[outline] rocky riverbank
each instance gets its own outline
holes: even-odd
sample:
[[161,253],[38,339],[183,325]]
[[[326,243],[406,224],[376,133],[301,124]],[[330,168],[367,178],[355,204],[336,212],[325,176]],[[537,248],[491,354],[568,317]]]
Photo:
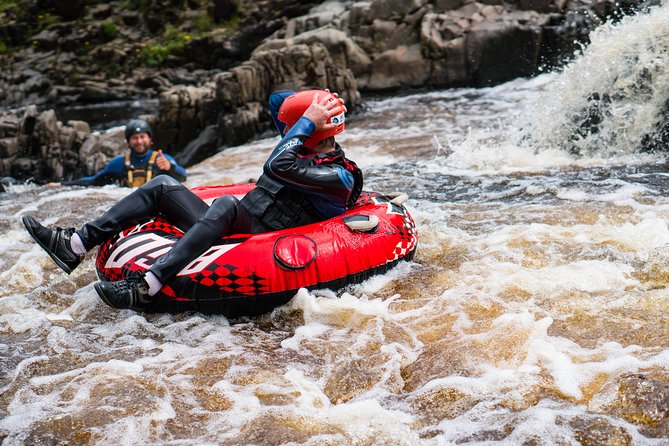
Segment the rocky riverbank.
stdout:
[[0,74],[0,104],[5,111],[0,116],[0,176],[52,180],[94,173],[110,157],[124,149],[124,141],[116,135],[93,135],[86,122],[60,122],[52,108],[129,99],[159,99],[157,114],[145,117],[153,123],[158,146],[166,147],[185,165],[196,163],[226,146],[241,144],[271,126],[265,103],[269,92],[278,88],[328,87],[341,93],[352,111],[360,104],[362,95],[371,92],[391,93],[410,88],[480,87],[497,84],[521,76],[528,76],[562,63],[595,26],[636,6],[634,0],[624,4],[601,0],[484,0],[393,0],[312,2],[220,0],[196,1],[155,0],[110,2],[49,0],[3,3],[0,47],[3,66],[9,67]]

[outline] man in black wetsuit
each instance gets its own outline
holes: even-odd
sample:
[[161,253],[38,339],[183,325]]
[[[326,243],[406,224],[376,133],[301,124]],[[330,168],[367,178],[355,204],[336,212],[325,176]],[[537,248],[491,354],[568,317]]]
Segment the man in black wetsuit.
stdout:
[[125,136],[129,149],[125,154],[116,156],[101,170],[94,175],[57,183],[48,183],[47,186],[68,186],[72,185],[89,186],[100,186],[108,184],[117,183],[122,186],[133,187],[139,187],[158,175],[168,175],[180,181],[185,181],[187,176],[186,170],[171,156],[153,148],[153,134],[149,123],[141,119],[132,119],[125,125]]
[[152,300],[154,295],[186,266],[224,236],[237,233],[257,233],[309,224],[342,214],[355,203],[362,189],[362,173],[353,162],[345,158],[343,151],[333,138],[344,129],[345,107],[342,100],[328,91],[310,90],[297,93],[289,92],[274,92],[269,99],[272,116],[282,139],[272,152],[254,189],[241,200],[228,196],[219,197],[210,206],[173,178],[166,176],[158,176],[115,204],[102,216],[85,224],[79,230],[44,227],[32,217],[24,216],[23,221],[29,233],[68,275],[81,261],[85,253],[120,231],[160,213],[185,232],[169,252],[157,260],[146,273],[135,273],[120,281],[95,283],[95,289],[105,303],[113,307],[140,309]]

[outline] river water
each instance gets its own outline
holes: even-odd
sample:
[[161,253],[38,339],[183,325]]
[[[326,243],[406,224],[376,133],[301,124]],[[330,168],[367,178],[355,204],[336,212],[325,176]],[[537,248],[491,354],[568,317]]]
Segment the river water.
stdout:
[[[565,70],[486,89],[433,91],[366,101],[367,111],[351,116],[340,142],[365,171],[367,190],[406,192],[420,234],[415,260],[345,290],[301,290],[288,304],[261,318],[236,320],[198,314],[150,315],[107,308],[95,295],[93,255],[70,277],[61,272],[29,238],[19,219],[30,213],[50,225],[77,226],[129,192],[116,187],[48,189],[17,184],[0,197],[0,435],[4,444],[303,445],[669,445],[669,172],[664,153],[638,151],[660,125],[669,92],[669,6],[598,29],[588,47]],[[227,150],[191,169],[188,186],[229,183],[258,177],[263,160],[277,140],[271,137]]]

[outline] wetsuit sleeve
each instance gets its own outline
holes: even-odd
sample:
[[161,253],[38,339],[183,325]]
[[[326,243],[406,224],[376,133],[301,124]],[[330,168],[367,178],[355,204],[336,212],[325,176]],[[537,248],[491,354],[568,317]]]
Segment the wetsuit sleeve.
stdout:
[[75,180],[67,181],[62,181],[61,184],[67,186],[73,185],[88,186],[99,186],[111,184],[120,179],[125,173],[125,160],[123,155],[114,158],[101,170],[99,172],[92,176],[83,177]]
[[269,106],[272,118],[277,129],[280,135],[283,135],[284,129],[285,131],[286,124],[278,120],[278,112],[285,99],[290,96],[296,92],[290,91],[276,91],[271,94],[269,100]]
[[354,176],[342,166],[334,164],[314,165],[306,165],[296,162],[298,154],[303,142],[315,129],[315,124],[308,118],[302,117],[282,139],[275,148],[264,166],[264,173],[287,186],[310,193],[341,196],[349,194],[354,185]]
[[177,162],[171,155],[163,153],[163,156],[170,162],[171,166],[168,171],[160,171],[160,172],[168,175],[176,179],[181,182],[185,181],[187,178],[187,171],[181,166]]

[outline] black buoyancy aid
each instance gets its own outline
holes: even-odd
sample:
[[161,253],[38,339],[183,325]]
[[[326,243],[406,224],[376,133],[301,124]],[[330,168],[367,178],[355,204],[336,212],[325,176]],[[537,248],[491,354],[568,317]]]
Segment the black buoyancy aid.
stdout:
[[125,185],[129,187],[139,187],[151,180],[156,159],[159,155],[159,152],[154,150],[149,159],[144,165],[136,166],[131,163],[131,156],[132,152],[128,151],[125,155],[125,164],[126,174]]
[[[242,201],[249,211],[257,218],[270,230],[277,230],[305,225],[321,221],[323,217],[316,210],[305,194],[299,193],[266,175],[262,175],[256,184],[256,188],[248,193]],[[350,207],[355,204],[362,190],[362,173],[355,163],[347,159],[343,155],[330,156],[326,154],[313,157],[298,157],[296,162],[311,164],[339,164],[354,175],[354,185],[346,207]]]

